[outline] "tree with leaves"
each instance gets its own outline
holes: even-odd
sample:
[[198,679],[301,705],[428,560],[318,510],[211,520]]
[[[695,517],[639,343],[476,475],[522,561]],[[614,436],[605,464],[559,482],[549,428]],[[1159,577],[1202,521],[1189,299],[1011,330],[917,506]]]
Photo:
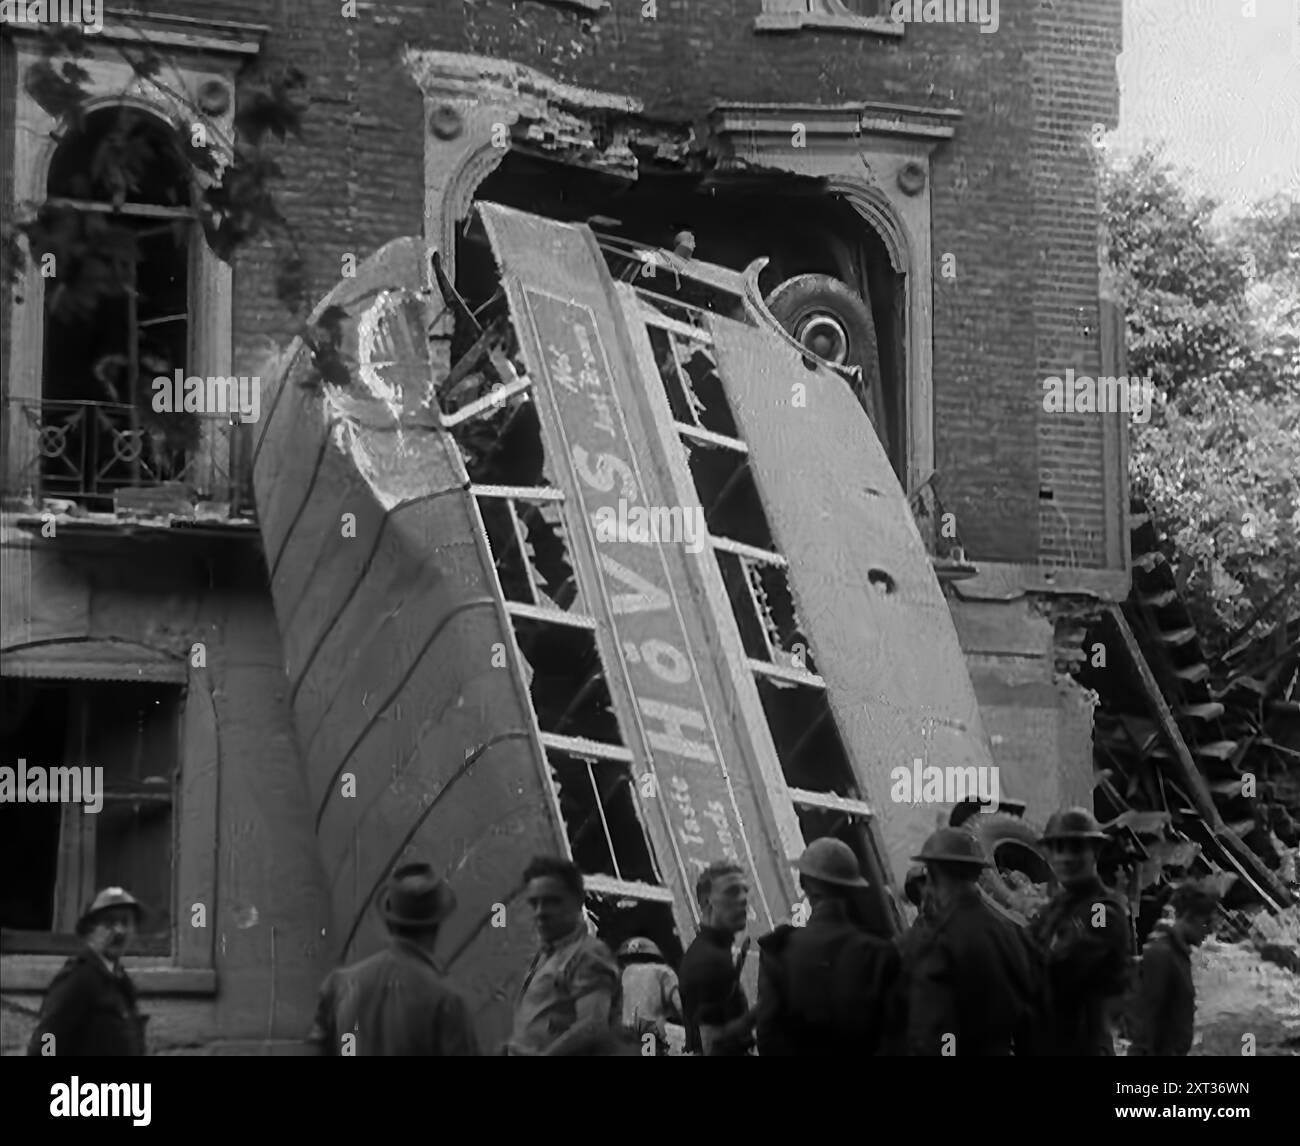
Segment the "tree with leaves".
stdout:
[[1134,427],[1131,477],[1135,491],[1151,509],[1179,583],[1205,642],[1215,651],[1300,611],[1300,243],[1300,203],[1277,196],[1240,219],[1220,223],[1215,200],[1187,192],[1183,178],[1154,150],[1149,149],[1127,162],[1108,164],[1103,172],[1104,250],[1128,319],[1129,374],[1150,378],[1158,394],[1150,423]]
[[[273,184],[283,176],[273,147],[301,134],[307,77],[297,68],[242,76],[231,136],[173,78],[176,71],[162,51],[146,42],[111,45],[130,66],[134,77],[184,109],[192,127],[190,134],[173,133],[170,154],[160,156],[154,134],[142,130],[142,114],[124,103],[117,111],[113,129],[99,136],[86,162],[85,181],[119,207],[139,191],[159,163],[179,164],[195,193],[192,204],[209,246],[220,259],[230,262],[238,249],[260,238],[273,238],[284,244],[277,285],[279,298],[295,316],[300,313],[308,293],[297,236],[277,206]],[[60,269],[57,287],[47,292],[47,309],[56,314],[89,316],[104,300],[119,297],[131,277],[125,271],[139,260],[140,232],[112,213],[92,216],[57,203],[18,204],[18,218],[5,221],[2,240],[6,283],[12,288],[19,286],[29,257],[39,262],[51,255]],[[41,25],[41,58],[24,77],[25,91],[58,122],[56,141],[75,139],[86,127],[90,75],[83,63],[91,49],[78,25]]]

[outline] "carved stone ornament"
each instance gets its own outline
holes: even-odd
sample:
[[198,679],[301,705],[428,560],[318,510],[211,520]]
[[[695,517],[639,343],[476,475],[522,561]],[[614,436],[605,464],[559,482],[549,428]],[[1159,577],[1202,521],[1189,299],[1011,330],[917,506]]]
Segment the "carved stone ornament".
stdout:
[[430,129],[437,138],[444,140],[450,140],[458,137],[463,132],[463,123],[461,115],[455,107],[447,103],[443,103],[434,108],[430,115]]
[[197,97],[197,103],[199,107],[205,114],[217,116],[223,115],[229,109],[231,98],[229,88],[218,80],[212,80],[205,83],[200,87]]
[[915,160],[904,165],[899,171],[897,181],[900,188],[907,195],[914,196],[920,193],[925,186],[926,178],[926,170],[924,165]]

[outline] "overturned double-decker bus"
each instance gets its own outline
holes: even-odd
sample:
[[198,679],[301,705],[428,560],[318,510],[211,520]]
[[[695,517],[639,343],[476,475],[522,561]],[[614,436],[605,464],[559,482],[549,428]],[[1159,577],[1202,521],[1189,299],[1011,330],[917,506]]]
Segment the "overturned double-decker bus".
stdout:
[[[374,900],[395,865],[418,856],[449,877],[462,905],[443,931],[440,960],[471,998],[485,1036],[502,1035],[533,943],[519,876],[533,854],[570,856],[585,874],[591,921],[611,946],[646,935],[675,962],[698,922],[694,880],[709,862],[730,857],[748,872],[755,934],[788,920],[801,895],[793,864],[810,839],[833,835],[852,846],[873,888],[866,911],[873,929],[888,935],[901,925],[897,893],[911,856],[935,825],[934,805],[890,800],[891,772],[919,760],[959,768],[991,765],[990,750],[947,605],[879,434],[871,373],[845,363],[845,328],[820,313],[778,317],[757,290],[757,276],[693,260],[689,249],[647,252],[576,225],[481,201],[457,255],[454,286],[419,238],[390,242],[319,304],[310,336],[291,346],[259,427],[254,470],[258,511],[341,959],[363,956],[382,940]],[[454,330],[449,363],[436,363],[427,332],[448,318]]]

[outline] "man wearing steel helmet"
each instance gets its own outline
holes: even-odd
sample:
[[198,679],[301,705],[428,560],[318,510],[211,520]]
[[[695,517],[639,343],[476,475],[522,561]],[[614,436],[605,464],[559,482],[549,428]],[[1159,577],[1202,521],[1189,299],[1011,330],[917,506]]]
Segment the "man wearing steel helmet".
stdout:
[[659,947],[648,938],[638,937],[626,941],[618,949],[616,957],[622,969],[621,978],[623,997],[622,1023],[624,1027],[633,1032],[643,1041],[648,1034],[653,1037],[653,1051],[656,1056],[667,1055],[666,1022],[681,1022],[681,998],[677,975],[666,963]]
[[1097,874],[1098,853],[1106,838],[1092,814],[1079,807],[1059,811],[1050,818],[1043,838],[1061,888],[1030,923],[1030,934],[1045,959],[1052,1004],[1051,1022],[1043,1050],[1053,1056],[1114,1056],[1111,1016],[1125,992],[1134,948],[1127,905],[1104,885]]
[[144,909],[137,900],[121,887],[109,887],[100,892],[78,922],[77,932],[84,942],[84,949],[69,959],[51,982],[29,1044],[28,1055],[67,1057],[135,1057],[145,1055],[144,1018],[138,1013],[135,988],[119,961],[135,934]]
[[1032,980],[1028,951],[1014,924],[994,911],[980,894],[976,881],[989,864],[977,839],[967,831],[949,827],[934,831],[914,860],[924,864],[932,902],[932,917],[916,942],[906,947],[906,1053],[923,1056],[997,1057],[1024,1052],[1020,1044],[1032,1016],[1032,1002],[1028,987]]
[[830,837],[810,843],[799,860],[800,883],[812,910],[805,926],[782,925],[760,941],[757,1032],[759,1056],[835,1056],[856,1057],[878,1053],[884,1031],[886,1006],[900,967],[893,945],[860,929],[851,920],[849,896],[869,885],[861,876],[858,860],[848,845]]

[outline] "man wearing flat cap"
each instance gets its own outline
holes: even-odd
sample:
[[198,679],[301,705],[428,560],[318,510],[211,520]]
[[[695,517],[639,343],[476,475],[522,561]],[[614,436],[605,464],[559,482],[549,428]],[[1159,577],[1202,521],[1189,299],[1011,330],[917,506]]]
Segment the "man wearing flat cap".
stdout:
[[446,983],[433,958],[439,927],[456,910],[455,894],[425,863],[411,863],[396,869],[380,908],[391,937],[388,948],[358,963],[331,971],[321,990],[315,1022],[308,1039],[329,1056],[475,1056],[480,1053],[468,1008],[462,996]]
[[30,1056],[85,1057],[135,1057],[145,1055],[144,1018],[138,1012],[135,988],[119,961],[134,936],[143,910],[139,902],[121,887],[108,887],[98,894],[77,923],[77,934],[84,940],[84,948],[65,963],[50,985],[28,1047]]

